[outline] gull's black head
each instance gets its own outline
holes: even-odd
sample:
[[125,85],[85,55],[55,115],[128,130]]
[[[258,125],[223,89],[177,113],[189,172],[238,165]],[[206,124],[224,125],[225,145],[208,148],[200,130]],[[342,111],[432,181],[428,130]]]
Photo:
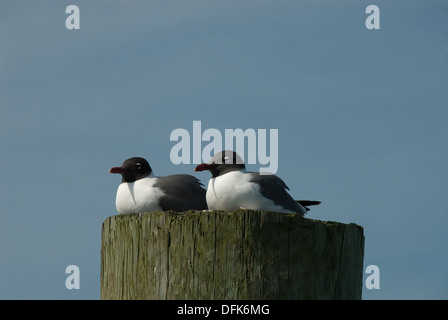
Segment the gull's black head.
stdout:
[[134,182],[138,180],[146,177],[151,174],[152,170],[148,162],[144,158],[138,157],[134,157],[124,161],[121,167],[115,167],[110,170],[110,173],[118,173],[122,175],[122,182]]
[[245,169],[245,165],[242,159],[236,152],[228,150],[224,150],[214,155],[212,159],[207,163],[200,164],[196,167],[195,171],[201,171],[208,170],[212,173],[212,177],[216,177],[224,174],[229,172],[238,170]]

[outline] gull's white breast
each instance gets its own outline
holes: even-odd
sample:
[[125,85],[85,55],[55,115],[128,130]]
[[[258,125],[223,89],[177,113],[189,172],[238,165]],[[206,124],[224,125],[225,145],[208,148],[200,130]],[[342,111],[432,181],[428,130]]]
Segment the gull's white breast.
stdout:
[[164,195],[163,191],[159,188],[153,186],[157,179],[158,178],[150,176],[133,182],[123,183],[119,185],[116,196],[116,207],[119,214],[138,213],[157,211],[161,211],[162,209],[159,204],[159,198]]
[[209,180],[206,196],[207,203],[209,210],[217,210],[232,211],[241,208],[256,210],[263,210],[287,212],[291,212],[276,204],[271,200],[265,197],[259,192],[260,186],[256,183],[250,182],[251,176],[244,171],[232,171],[217,177]]

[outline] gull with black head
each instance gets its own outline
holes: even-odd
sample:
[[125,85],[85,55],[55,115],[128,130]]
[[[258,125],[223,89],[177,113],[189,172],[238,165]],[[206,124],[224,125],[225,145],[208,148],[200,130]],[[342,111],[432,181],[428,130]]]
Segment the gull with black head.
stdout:
[[109,172],[115,174],[121,174],[122,180],[118,188],[116,195],[116,207],[119,214],[138,213],[173,210],[179,212],[191,210],[207,210],[206,197],[206,191],[203,187],[203,185],[196,177],[185,174],[178,174],[160,177],[156,177],[153,172],[151,167],[146,159],[139,157],[134,157],[124,161],[121,167],[113,167]]
[[209,162],[201,164],[196,167],[195,171],[202,171],[207,170],[211,172],[212,176],[209,181],[206,195],[207,205],[210,210],[216,210],[233,211],[240,208],[258,210],[275,211],[289,213],[296,213],[303,216],[309,209],[307,206],[320,204],[320,201],[298,200],[294,200],[287,191],[289,189],[282,179],[272,174],[261,174],[257,172],[247,172],[244,162],[236,152],[227,150],[216,153]]

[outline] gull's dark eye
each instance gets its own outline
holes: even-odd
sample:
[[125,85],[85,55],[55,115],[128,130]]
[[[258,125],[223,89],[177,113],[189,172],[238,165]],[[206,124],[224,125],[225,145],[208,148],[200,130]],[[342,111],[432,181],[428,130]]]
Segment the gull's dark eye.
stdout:
[[141,164],[140,163],[136,163],[136,168],[137,170],[141,170]]

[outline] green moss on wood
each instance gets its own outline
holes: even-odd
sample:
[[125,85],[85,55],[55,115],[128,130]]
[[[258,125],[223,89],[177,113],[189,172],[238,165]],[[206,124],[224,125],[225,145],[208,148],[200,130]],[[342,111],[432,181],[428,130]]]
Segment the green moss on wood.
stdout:
[[294,214],[245,210],[237,210],[233,212],[213,211],[209,212],[193,211],[183,213],[171,212],[158,212],[142,214],[120,215],[109,217],[103,222],[101,261],[101,299],[361,299],[364,239],[362,226],[307,219]]

